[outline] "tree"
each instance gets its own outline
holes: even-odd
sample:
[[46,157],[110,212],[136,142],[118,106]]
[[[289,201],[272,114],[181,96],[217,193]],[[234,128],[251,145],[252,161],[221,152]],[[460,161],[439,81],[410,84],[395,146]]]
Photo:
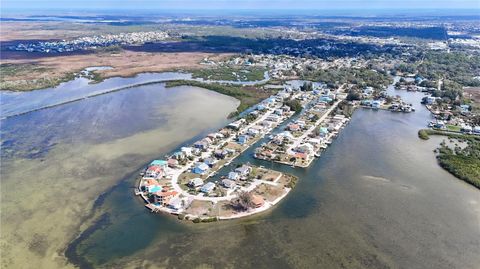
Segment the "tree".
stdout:
[[232,201],[231,205],[236,209],[241,211],[245,211],[249,209],[254,207],[253,198],[252,194],[248,192],[244,191],[243,191],[241,192],[240,192],[237,198],[232,200]]
[[304,82],[304,83],[300,88],[301,91],[311,91],[313,90],[313,86],[311,82]]
[[360,97],[360,94],[359,93],[354,91],[350,91],[347,96],[346,99],[349,101],[358,100],[362,99]]
[[290,99],[285,102],[284,101],[284,105],[288,106],[292,110],[296,112],[300,112],[303,108],[299,100]]

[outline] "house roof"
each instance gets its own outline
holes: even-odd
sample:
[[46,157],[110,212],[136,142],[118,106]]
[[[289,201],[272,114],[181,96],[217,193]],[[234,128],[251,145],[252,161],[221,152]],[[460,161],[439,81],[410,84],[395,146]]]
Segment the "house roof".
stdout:
[[179,193],[175,191],[158,191],[154,194],[160,197],[174,196]]
[[209,169],[209,166],[207,164],[203,163],[197,163],[195,167],[196,168],[203,170],[205,170]]
[[161,167],[157,165],[152,165],[154,166],[150,166],[147,170],[148,171],[155,172],[159,172],[163,171],[162,167]]

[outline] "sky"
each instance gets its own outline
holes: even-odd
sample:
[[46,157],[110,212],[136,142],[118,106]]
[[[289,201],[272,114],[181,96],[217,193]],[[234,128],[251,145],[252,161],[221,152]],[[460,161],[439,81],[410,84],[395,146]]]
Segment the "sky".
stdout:
[[291,10],[388,10],[445,9],[472,9],[480,10],[480,0],[276,0],[176,0],[49,0],[0,0],[2,12],[10,10],[68,10],[72,11],[93,10],[107,10],[111,9],[116,10],[178,10],[282,10],[286,11]]

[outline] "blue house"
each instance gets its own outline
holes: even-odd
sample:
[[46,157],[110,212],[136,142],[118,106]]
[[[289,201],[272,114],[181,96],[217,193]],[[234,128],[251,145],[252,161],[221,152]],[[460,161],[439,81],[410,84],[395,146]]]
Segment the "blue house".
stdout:
[[210,167],[207,164],[203,163],[197,163],[194,168],[193,171],[193,173],[200,174],[204,174],[208,171]]
[[372,103],[372,108],[379,109],[381,105],[381,102],[377,100],[374,100]]
[[248,139],[248,136],[246,135],[240,135],[238,138],[238,143],[242,145],[246,143],[247,143]]

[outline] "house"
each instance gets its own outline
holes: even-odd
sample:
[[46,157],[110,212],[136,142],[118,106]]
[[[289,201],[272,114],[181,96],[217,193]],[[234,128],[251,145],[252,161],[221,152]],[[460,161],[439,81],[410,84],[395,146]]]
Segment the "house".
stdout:
[[377,109],[379,109],[381,106],[382,102],[378,100],[374,100],[372,103],[372,108]]
[[205,159],[204,160],[203,162],[209,166],[210,167],[211,167],[218,161],[215,159],[210,157]]
[[190,147],[183,147],[182,146],[181,151],[185,156],[185,157],[189,157],[193,155],[192,150],[192,148]]
[[184,204],[183,200],[179,197],[174,197],[170,199],[167,205],[167,207],[168,207],[174,210],[179,210],[183,208],[183,204]]
[[223,179],[221,182],[222,185],[226,188],[235,188],[236,184],[235,181],[228,179]]
[[300,131],[301,129],[300,125],[296,124],[292,124],[288,125],[288,130],[291,131]]
[[328,134],[328,128],[324,127],[320,127],[319,131],[321,136],[324,135]]
[[173,158],[175,158],[177,160],[183,160],[185,157],[186,159],[186,157],[185,153],[181,151],[178,151],[173,154]]
[[163,176],[164,172],[163,168],[159,166],[155,165],[151,166],[149,166],[145,173],[145,177],[150,177],[155,178]]
[[239,178],[239,174],[235,172],[230,172],[228,175],[228,179],[233,180],[237,180]]
[[274,114],[281,116],[282,116],[284,111],[281,109],[275,109]]
[[214,156],[219,159],[223,159],[228,155],[228,151],[226,150],[217,150],[214,152]]
[[204,184],[202,179],[200,178],[193,178],[192,180],[191,178],[187,185],[190,187],[195,188],[196,188]]
[[479,135],[480,133],[480,126],[477,126],[473,127],[473,133]]
[[178,161],[178,160],[174,158],[170,158],[167,162],[168,162],[168,166],[172,168],[174,168],[178,167],[179,162]]
[[312,145],[308,143],[305,143],[301,145],[295,149],[296,152],[305,153],[309,154],[310,153],[314,151],[314,147]]
[[241,177],[242,176],[247,176],[252,170],[251,166],[243,165],[235,169],[235,172],[239,173]]
[[258,135],[259,134],[259,130],[254,128],[249,128],[247,132],[249,135],[254,136]]
[[255,208],[258,208],[264,205],[264,199],[260,196],[253,194],[252,195],[252,202]]
[[207,164],[203,163],[197,163],[194,168],[193,171],[193,173],[199,174],[203,175],[204,174],[208,171],[210,167]]
[[273,122],[277,122],[281,119],[280,116],[273,114],[269,116],[268,116],[266,120]]
[[461,113],[469,113],[470,111],[470,106],[468,105],[460,105],[460,109]]
[[203,140],[198,141],[194,143],[194,147],[201,150],[205,150],[207,149],[209,145],[208,140],[207,142],[204,138]]
[[209,182],[207,183],[201,187],[200,191],[204,193],[208,193],[207,194],[214,190],[216,186],[213,182]]
[[262,104],[258,104],[260,105],[257,105],[257,110],[258,110],[262,111],[266,109],[266,106]]
[[296,152],[294,155],[295,158],[298,159],[303,159],[303,160],[307,159],[307,155],[306,153]]
[[241,126],[245,123],[246,120],[243,118],[241,119],[240,119],[235,122],[228,124],[227,127],[234,130],[239,130]]
[[238,143],[242,145],[248,142],[249,138],[247,135],[240,135],[238,138]]
[[373,94],[374,90],[373,87],[367,87],[363,90],[363,94],[365,95],[369,95]]
[[155,203],[159,204],[166,205],[168,204],[170,200],[178,194],[176,191],[156,191],[158,192],[154,193],[154,199]]

